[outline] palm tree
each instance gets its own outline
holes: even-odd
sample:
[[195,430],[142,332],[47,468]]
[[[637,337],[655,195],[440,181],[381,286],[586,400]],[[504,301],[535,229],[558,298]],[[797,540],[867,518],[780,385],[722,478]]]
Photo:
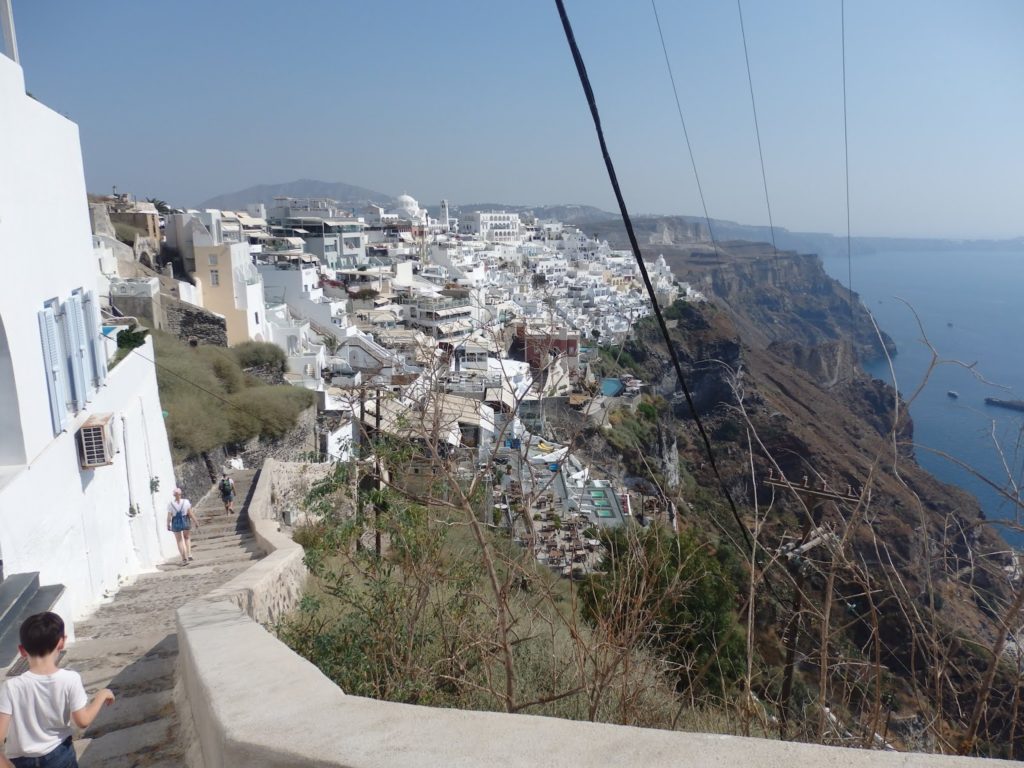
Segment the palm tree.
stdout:
[[159,214],[167,214],[171,213],[171,208],[165,201],[154,197],[146,198],[147,202],[153,204]]

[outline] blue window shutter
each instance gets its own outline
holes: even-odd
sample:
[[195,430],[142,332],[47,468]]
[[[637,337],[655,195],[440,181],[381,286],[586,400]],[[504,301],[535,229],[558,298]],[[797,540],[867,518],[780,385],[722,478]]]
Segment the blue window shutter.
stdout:
[[45,372],[49,397],[53,430],[55,434],[65,430],[67,419],[67,397],[64,376],[64,368],[60,348],[56,318],[52,308],[47,308],[38,312],[38,317]]
[[83,410],[86,406],[87,398],[86,372],[83,359],[84,343],[84,324],[82,318],[81,303],[80,296],[72,295],[64,305],[63,312],[63,321],[66,343],[66,349],[69,371],[72,384],[72,393],[75,412]]
[[107,371],[106,349],[103,340],[101,318],[98,300],[94,291],[90,291],[84,294],[83,309],[87,332],[88,344],[93,369],[95,385],[97,389],[105,383]]

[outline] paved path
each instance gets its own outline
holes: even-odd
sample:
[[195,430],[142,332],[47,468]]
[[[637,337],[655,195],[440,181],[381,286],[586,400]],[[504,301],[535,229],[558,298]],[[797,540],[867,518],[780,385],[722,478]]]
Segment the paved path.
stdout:
[[185,765],[184,747],[177,742],[178,721],[173,702],[177,648],[174,611],[184,603],[230,580],[261,556],[254,544],[245,507],[255,472],[250,470],[232,472],[236,485],[236,515],[226,515],[215,488],[195,506],[201,529],[193,538],[193,563],[182,567],[177,557],[119,591],[112,602],[100,608],[91,618],[75,625],[76,639],[61,665],[81,673],[89,695],[104,687],[111,687],[117,698],[76,742],[81,768],[99,767],[110,768],[180,768]]

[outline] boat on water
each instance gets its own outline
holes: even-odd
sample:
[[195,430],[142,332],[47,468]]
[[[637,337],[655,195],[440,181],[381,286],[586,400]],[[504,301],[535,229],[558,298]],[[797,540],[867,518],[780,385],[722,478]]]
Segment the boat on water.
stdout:
[[948,392],[947,390],[947,396],[952,399],[957,399],[959,396],[958,392],[957,392],[953,390],[949,390]]
[[1000,407],[1012,410],[1020,411],[1024,412],[1024,400],[1005,400],[989,397],[985,397],[985,404]]

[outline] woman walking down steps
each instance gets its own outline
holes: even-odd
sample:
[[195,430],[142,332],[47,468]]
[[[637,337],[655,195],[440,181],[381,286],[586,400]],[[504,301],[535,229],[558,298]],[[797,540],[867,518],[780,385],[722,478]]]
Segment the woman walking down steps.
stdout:
[[179,768],[190,763],[186,753],[196,748],[196,743],[178,738],[188,730],[180,721],[174,706],[175,671],[178,648],[174,615],[178,607],[231,580],[262,556],[249,527],[247,500],[255,471],[233,471],[238,503],[235,516],[225,514],[217,485],[193,504],[193,513],[203,528],[201,537],[193,537],[192,546],[198,548],[199,556],[188,568],[182,568],[176,558],[158,567],[160,571],[141,575],[132,584],[122,587],[111,603],[102,606],[94,615],[75,625],[76,639],[59,665],[79,671],[89,695],[107,686],[117,692],[117,698],[75,742],[81,768]]

